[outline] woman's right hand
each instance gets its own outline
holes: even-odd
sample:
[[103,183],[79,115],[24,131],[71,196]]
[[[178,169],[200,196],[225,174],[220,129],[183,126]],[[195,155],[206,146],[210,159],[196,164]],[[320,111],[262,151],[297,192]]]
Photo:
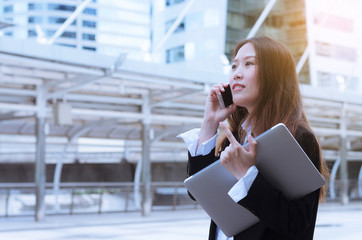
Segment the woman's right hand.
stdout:
[[213,85],[207,97],[205,107],[204,117],[200,133],[199,144],[210,139],[215,135],[220,122],[224,121],[229,115],[236,111],[237,107],[234,103],[227,108],[221,109],[218,99],[217,95],[221,96],[221,92],[225,91],[224,87],[228,85],[227,83],[221,83],[219,84]]

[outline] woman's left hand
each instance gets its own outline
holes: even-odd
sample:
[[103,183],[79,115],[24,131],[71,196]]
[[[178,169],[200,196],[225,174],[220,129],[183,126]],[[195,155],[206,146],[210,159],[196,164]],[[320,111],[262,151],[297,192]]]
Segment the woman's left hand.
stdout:
[[253,137],[251,136],[248,137],[249,146],[249,150],[245,149],[235,138],[227,126],[222,122],[219,123],[229,141],[230,145],[224,149],[221,153],[220,158],[222,165],[234,176],[239,180],[244,176],[249,168],[255,164],[256,155],[257,151],[257,143]]

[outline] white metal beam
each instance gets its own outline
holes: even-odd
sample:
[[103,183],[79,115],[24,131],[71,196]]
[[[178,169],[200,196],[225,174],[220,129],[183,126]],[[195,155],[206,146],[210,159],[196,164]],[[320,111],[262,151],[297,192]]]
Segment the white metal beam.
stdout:
[[85,86],[96,82],[102,80],[102,79],[107,76],[98,77],[100,76],[96,76],[94,77],[90,77],[89,79],[81,81],[73,86],[65,89],[61,89],[61,90],[55,92],[47,93],[46,98],[46,99],[50,99],[65,95],[66,94],[72,91],[78,90],[79,89]]
[[260,28],[263,23],[270,12],[274,6],[277,1],[278,0],[270,0],[259,17],[254,25],[247,36],[247,39],[254,37],[257,32]]
[[296,66],[296,70],[297,74],[299,74],[304,65],[306,61],[309,56],[309,45],[307,45],[307,46],[301,57],[298,62]]
[[155,53],[159,51],[160,49],[164,44],[177,28],[183,19],[194,2],[196,0],[189,0],[187,3],[187,4],[183,10],[180,13],[177,18],[169,29],[165,35],[158,44],[153,50],[152,53]]
[[180,96],[172,97],[165,99],[164,99],[160,101],[155,101],[150,104],[151,108],[152,107],[164,104],[170,103],[170,102],[182,99],[187,98],[191,96],[196,94],[200,94],[204,93],[203,89],[202,91],[195,91],[187,93],[188,94],[182,93]]
[[85,8],[91,0],[85,0],[80,4],[79,4],[75,10],[67,19],[59,28],[54,34],[47,42],[49,44],[53,44],[56,39],[61,35],[62,35],[65,30],[74,20]]
[[9,88],[1,87],[0,90],[0,94],[14,95],[19,96],[30,96],[34,97],[38,95],[37,94],[35,90],[21,89]]

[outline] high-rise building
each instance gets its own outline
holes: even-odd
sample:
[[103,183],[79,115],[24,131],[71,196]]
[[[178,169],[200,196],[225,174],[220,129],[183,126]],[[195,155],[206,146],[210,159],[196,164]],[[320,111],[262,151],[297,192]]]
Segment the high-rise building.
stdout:
[[163,1],[153,0],[152,23],[152,46],[151,51],[153,60],[161,63],[170,64],[174,64],[183,67],[195,68],[204,71],[222,71],[225,64],[227,64],[224,53],[225,39],[225,33],[227,1],[209,0],[211,1],[199,0],[169,0]]
[[312,1],[306,0],[306,10],[309,48],[309,65],[311,81],[311,85],[315,87],[334,89],[344,92],[362,92],[361,76],[362,72],[361,68],[362,60],[360,56],[361,51],[362,29],[362,23],[359,16],[362,8],[362,2],[353,0],[341,1],[328,1],[324,0],[318,1]]
[[[24,0],[2,0],[0,3],[0,18],[8,22],[12,22],[16,25],[8,28],[1,33],[6,36],[11,36],[24,39],[34,39],[43,43],[51,43],[81,49],[98,52],[102,54],[113,55],[118,55],[122,53],[128,53],[133,58],[143,59],[142,52],[149,52],[151,31],[150,26],[151,17],[150,19],[151,0],[145,0],[136,1],[128,0],[58,0],[54,1],[46,0],[40,1]],[[69,24],[66,23],[68,18]]]

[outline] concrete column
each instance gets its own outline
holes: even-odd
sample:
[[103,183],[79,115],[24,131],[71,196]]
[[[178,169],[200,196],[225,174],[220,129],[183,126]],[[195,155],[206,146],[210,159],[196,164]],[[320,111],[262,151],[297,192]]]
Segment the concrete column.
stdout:
[[151,143],[150,136],[151,127],[150,126],[150,117],[151,111],[149,101],[149,97],[148,95],[144,97],[144,102],[142,108],[142,113],[144,114],[144,118],[142,124],[142,172],[141,176],[142,188],[142,216],[146,216],[150,214],[152,206],[152,198],[151,173],[150,150]]
[[342,182],[341,188],[340,203],[343,205],[347,205],[349,201],[348,190],[348,174],[347,153],[347,139],[346,110],[347,104],[345,101],[342,106],[341,127],[340,125],[341,131],[341,157],[340,174],[341,184]]
[[347,155],[347,147],[346,142],[347,144],[346,137],[347,136],[342,136],[341,141],[341,161],[340,170],[341,188],[340,203],[343,205],[347,205],[349,201],[348,190],[348,174]]
[[46,175],[45,152],[45,129],[46,117],[45,119],[46,111],[46,100],[44,97],[44,90],[40,86],[37,92],[37,101],[36,99],[38,110],[36,118],[36,145],[35,168],[35,182],[36,186],[35,191],[36,196],[35,215],[35,220],[40,221],[44,220],[45,216],[45,202],[46,180]]
[[335,190],[335,183],[337,172],[339,168],[341,161],[341,157],[337,158],[332,168],[330,176],[329,187],[329,191],[331,199],[333,199],[333,201],[336,197]]
[[36,146],[36,154],[35,171],[36,197],[35,220],[38,221],[42,221],[45,216],[45,195],[46,187],[45,189],[46,180],[46,176],[45,153],[45,135],[44,131],[45,127],[45,117],[37,117],[36,124],[36,133],[37,137]]
[[142,127],[142,160],[143,158],[142,165],[142,214],[143,216],[147,216],[151,212],[152,204],[152,197],[151,176],[151,172],[150,151],[150,124],[144,123]]

